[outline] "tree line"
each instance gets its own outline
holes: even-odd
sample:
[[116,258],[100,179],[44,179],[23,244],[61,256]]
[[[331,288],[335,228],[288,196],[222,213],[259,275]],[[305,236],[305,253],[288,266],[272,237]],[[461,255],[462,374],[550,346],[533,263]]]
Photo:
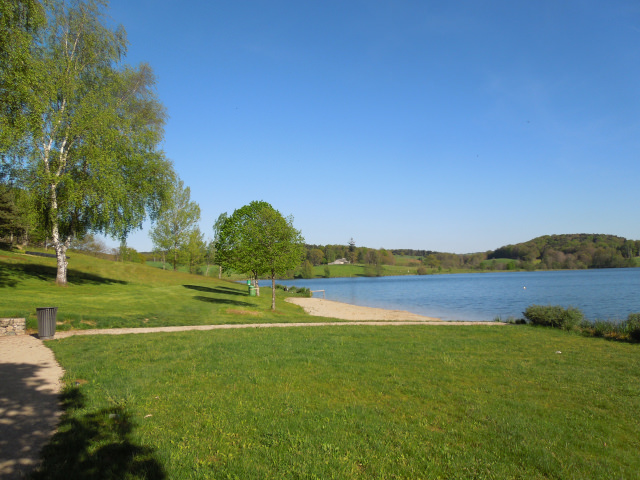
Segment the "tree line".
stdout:
[[507,245],[491,251],[466,254],[460,254],[414,249],[375,249],[351,245],[306,245],[306,262],[311,266],[329,264],[340,258],[345,258],[351,263],[367,265],[405,265],[411,267],[418,267],[418,273],[427,273],[431,271],[454,270],[570,269],[631,267],[636,265],[635,258],[640,255],[640,240],[629,240],[623,237],[600,234],[568,234],[564,235],[547,235],[514,245]]

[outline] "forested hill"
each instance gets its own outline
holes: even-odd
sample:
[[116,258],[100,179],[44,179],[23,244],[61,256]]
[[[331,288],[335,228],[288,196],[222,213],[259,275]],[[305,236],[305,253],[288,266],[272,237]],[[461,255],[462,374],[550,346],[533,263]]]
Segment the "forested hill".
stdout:
[[535,238],[529,241],[513,245],[507,245],[488,253],[488,258],[507,258],[523,262],[534,263],[541,262],[547,268],[603,268],[631,266],[635,265],[632,259],[640,254],[640,240],[627,240],[626,238],[612,235],[596,234],[565,234],[563,235],[547,235]]
[[446,270],[509,270],[609,268],[634,267],[640,263],[637,258],[640,254],[640,240],[629,240],[619,236],[599,234],[565,234],[543,236],[515,245],[507,245],[491,251],[463,254],[447,253],[428,250],[404,249],[377,249],[360,246],[355,246],[355,242],[349,245],[306,245],[307,251],[306,261],[311,265],[331,264],[336,259],[345,258],[351,263],[370,265],[402,265],[410,267],[424,267],[422,271],[431,272]]

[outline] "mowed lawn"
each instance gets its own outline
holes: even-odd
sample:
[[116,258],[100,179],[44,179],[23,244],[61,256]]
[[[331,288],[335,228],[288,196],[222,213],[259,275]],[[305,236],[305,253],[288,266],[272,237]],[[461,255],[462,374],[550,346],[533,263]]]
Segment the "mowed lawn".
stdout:
[[556,330],[523,326],[390,326],[337,326],[234,330],[115,336],[75,337],[47,342],[66,371],[64,400],[67,409],[59,431],[45,453],[43,471],[35,478],[262,479],[519,478],[636,479],[640,468],[640,345],[589,338]]
[[[122,263],[99,259],[70,251],[68,287],[55,286],[56,260],[19,253],[0,251],[0,314],[4,317],[25,317],[29,328],[37,329],[36,307],[58,307],[57,330],[215,324],[234,323],[290,322],[319,321],[317,317],[306,316],[301,308],[284,301],[285,294],[278,289],[277,310],[271,311],[271,288],[261,288],[261,297],[249,297],[247,285],[195,275],[164,270],[140,264]],[[260,285],[270,287],[270,282],[264,281]]]

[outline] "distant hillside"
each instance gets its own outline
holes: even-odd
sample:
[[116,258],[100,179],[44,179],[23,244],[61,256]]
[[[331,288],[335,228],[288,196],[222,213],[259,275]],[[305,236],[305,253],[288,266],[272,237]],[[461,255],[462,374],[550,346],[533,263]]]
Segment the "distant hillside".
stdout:
[[634,257],[639,256],[640,246],[640,240],[630,240],[619,236],[599,234],[566,234],[562,235],[545,235],[523,243],[503,246],[488,254],[488,259],[506,258],[520,261],[524,263],[534,263],[541,262],[545,268],[553,269],[562,268],[611,268],[631,266],[635,266]]

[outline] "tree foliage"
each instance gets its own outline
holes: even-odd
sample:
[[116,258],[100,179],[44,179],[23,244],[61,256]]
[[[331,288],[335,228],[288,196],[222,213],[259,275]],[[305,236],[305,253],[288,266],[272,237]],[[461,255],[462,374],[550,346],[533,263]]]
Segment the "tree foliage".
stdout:
[[[217,261],[216,254],[217,254],[216,245],[220,237],[220,233],[223,226],[229,215],[225,212],[219,215],[215,222],[213,226],[214,237],[212,242],[208,249],[210,253],[210,258],[212,263]],[[218,263],[219,267],[218,278],[221,280],[223,267]]]
[[186,243],[183,248],[183,253],[190,273],[196,273],[196,270],[200,264],[204,261],[207,254],[207,246],[202,233],[197,226],[189,232]]
[[[199,236],[202,236],[197,225],[200,219],[200,207],[194,202],[190,200],[190,187],[184,187],[183,180],[177,180],[170,188],[170,195],[166,202],[165,207],[161,212],[156,223],[150,232],[150,237],[156,249],[171,254],[171,259],[173,270],[177,270],[181,250],[185,249],[190,242],[195,242],[195,237],[190,237],[196,229]],[[191,257],[195,251],[193,243],[194,252],[187,252],[187,257]]]
[[216,246],[218,263],[225,269],[232,269],[249,274],[256,279],[261,275],[268,274],[272,282],[272,309],[275,310],[275,275],[281,275],[298,266],[304,255],[304,241],[300,232],[293,227],[293,217],[284,217],[268,203],[263,201],[254,201],[249,204],[238,209],[225,221],[220,230]]
[[20,142],[27,130],[30,110],[28,107],[36,101],[34,97],[38,81],[42,80],[37,74],[33,52],[33,47],[40,29],[45,23],[45,11],[41,3],[36,0],[0,0],[0,149],[11,147]]
[[22,187],[31,193],[32,209],[49,233],[58,258],[57,284],[66,284],[66,251],[75,235],[82,236],[87,232],[98,232],[123,240],[148,217],[155,218],[165,199],[166,187],[173,179],[173,167],[158,147],[162,138],[166,113],[154,93],[155,78],[150,67],[144,63],[134,68],[122,63],[127,47],[126,33],[122,27],[110,29],[104,13],[106,2],[99,0],[71,1],[51,0],[46,24],[41,28],[37,42],[31,42],[30,77],[39,80],[28,85],[29,97],[21,106],[22,117],[27,118],[21,142],[13,142],[5,154],[10,160],[12,173]]
[[597,268],[618,267],[630,266],[634,264],[631,259],[639,254],[640,241],[628,240],[620,236],[597,234],[566,234],[562,235],[550,235],[538,237],[526,242],[514,245],[507,245],[499,248],[493,252],[489,253],[488,258],[506,258],[528,262],[538,261],[547,269]]
[[0,238],[7,237],[11,237],[18,235],[22,232],[21,222],[21,218],[15,199],[13,192],[8,186],[3,183],[0,183]]

